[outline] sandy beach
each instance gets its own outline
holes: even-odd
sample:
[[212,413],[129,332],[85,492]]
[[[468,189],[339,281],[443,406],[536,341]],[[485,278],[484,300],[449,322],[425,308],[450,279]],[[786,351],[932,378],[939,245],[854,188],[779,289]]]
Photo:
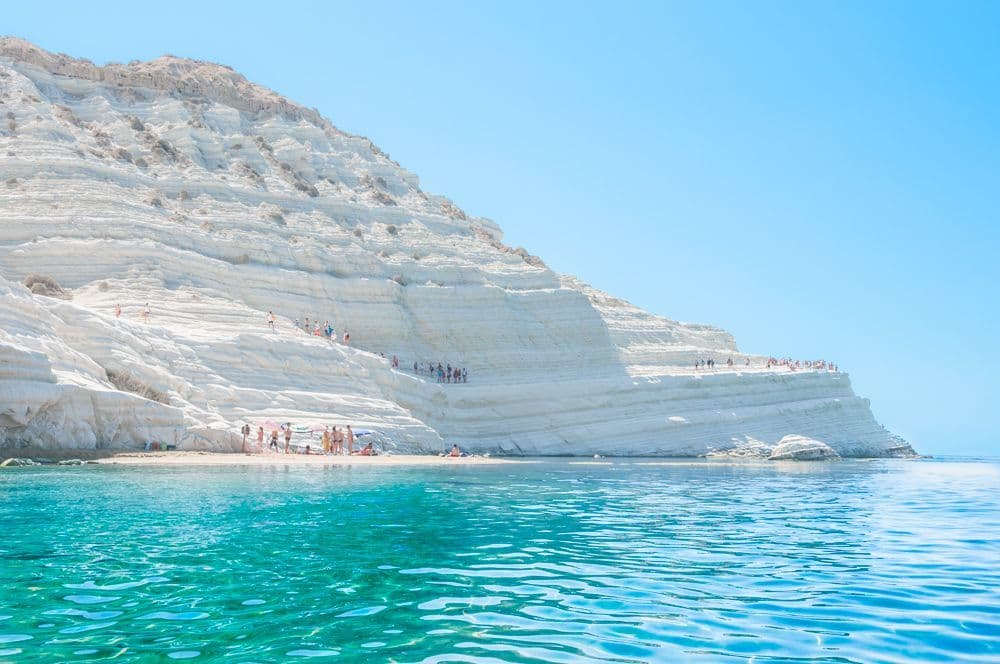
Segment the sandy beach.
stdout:
[[508,458],[470,457],[443,457],[432,455],[329,456],[317,454],[260,454],[222,453],[191,451],[173,451],[169,452],[125,452],[91,460],[104,465],[159,466],[175,465],[192,466],[311,466],[349,465],[400,466],[469,465],[524,463],[528,461]]

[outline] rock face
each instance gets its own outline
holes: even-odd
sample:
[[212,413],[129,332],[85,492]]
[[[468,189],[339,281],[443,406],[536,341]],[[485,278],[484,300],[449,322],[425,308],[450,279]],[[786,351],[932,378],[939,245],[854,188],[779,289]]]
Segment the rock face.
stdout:
[[[6,38],[0,46],[0,447],[133,448],[152,440],[186,449],[240,449],[239,425],[267,420],[373,428],[398,451],[437,451],[455,441],[467,449],[512,454],[694,455],[758,444],[770,447],[792,432],[822,440],[844,457],[905,454],[910,448],[875,422],[867,401],[854,395],[846,374],[765,369],[763,358],[739,352],[731,335],[717,328],[662,319],[547,268],[540,258],[504,244],[496,223],[470,216],[446,198],[423,192],[417,179],[364,138],[343,133],[321,117],[221,66],[176,58],[101,67]],[[307,317],[350,332],[350,346],[305,333],[292,322]],[[468,368],[468,384],[439,384],[425,371],[429,362]],[[739,370],[691,371],[695,358],[730,358]],[[401,358],[398,371],[380,353]],[[265,322],[269,310],[277,316],[273,331]]]

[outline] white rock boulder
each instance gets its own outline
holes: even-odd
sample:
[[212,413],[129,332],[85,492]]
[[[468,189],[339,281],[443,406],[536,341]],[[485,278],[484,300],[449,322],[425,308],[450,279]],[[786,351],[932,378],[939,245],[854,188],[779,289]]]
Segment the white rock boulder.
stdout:
[[834,449],[825,443],[814,439],[799,435],[787,435],[782,438],[772,450],[768,460],[834,460],[842,458]]

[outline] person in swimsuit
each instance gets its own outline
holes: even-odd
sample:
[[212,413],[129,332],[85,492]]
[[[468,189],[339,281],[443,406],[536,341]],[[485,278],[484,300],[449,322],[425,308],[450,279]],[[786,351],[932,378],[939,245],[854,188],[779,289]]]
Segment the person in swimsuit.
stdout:
[[265,434],[264,430],[261,425],[258,430],[257,435],[258,451],[262,453],[264,446],[264,440]]
[[346,430],[346,437],[347,443],[348,455],[352,455],[353,446],[355,438],[352,430],[351,425],[347,425]]
[[284,432],[285,446],[284,453],[289,455],[290,451],[290,443],[292,436],[292,432],[290,423],[286,423]]
[[274,452],[278,452],[278,433],[277,429],[273,429],[271,433],[270,439],[269,448],[274,450]]

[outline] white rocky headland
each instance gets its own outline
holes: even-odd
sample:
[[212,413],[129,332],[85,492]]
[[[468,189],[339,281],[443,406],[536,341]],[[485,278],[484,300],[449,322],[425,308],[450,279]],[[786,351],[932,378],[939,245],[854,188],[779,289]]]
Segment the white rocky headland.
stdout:
[[[418,180],[366,139],[341,132],[318,114],[250,82],[227,67],[171,57],[100,67],[6,37],[0,47],[0,448],[134,449],[151,440],[184,449],[239,450],[242,423],[289,422],[312,427],[337,424],[378,431],[385,444],[400,452],[437,452],[456,442],[469,451],[537,455],[770,455],[785,436],[799,436],[809,454],[883,456],[911,454],[909,446],[875,422],[867,400],[854,395],[847,375],[823,369],[765,368],[765,357],[741,354],[728,332],[661,318],[550,270],[539,258],[504,244],[496,223],[469,216],[446,198],[425,193]],[[427,364],[467,368],[469,382],[439,384]],[[338,342],[293,326],[307,317],[334,326]],[[715,369],[693,369],[705,357],[718,363]]]

